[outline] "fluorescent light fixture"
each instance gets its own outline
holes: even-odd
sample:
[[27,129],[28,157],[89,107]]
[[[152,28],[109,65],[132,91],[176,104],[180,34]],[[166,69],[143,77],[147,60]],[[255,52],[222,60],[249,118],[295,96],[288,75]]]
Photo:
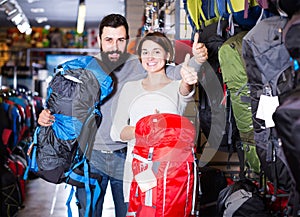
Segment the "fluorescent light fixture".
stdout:
[[78,13],[77,22],[77,31],[79,34],[83,33],[84,29],[85,22],[86,10],[86,6],[84,2],[81,2],[79,5]]
[[28,0],[26,1],[30,4],[35,2],[39,2],[41,0]]
[[46,17],[37,17],[34,19],[38,22],[37,23],[41,24],[39,23],[47,22],[48,20],[48,18]]
[[29,28],[30,29],[31,28],[29,22],[27,18],[23,12],[22,9],[18,3],[17,0],[0,0],[0,8],[4,10],[7,16],[7,19],[14,23],[14,25],[16,25],[18,29],[21,33],[30,32]]
[[17,13],[19,14],[15,14],[17,15],[15,16],[10,20],[16,25],[19,25],[22,21],[23,19],[23,15],[21,13]]
[[30,27],[29,23],[25,21],[22,22],[18,25],[17,26],[18,30],[22,33],[25,33]]
[[44,13],[45,11],[45,9],[43,8],[32,8],[29,10],[33,13]]
[[28,28],[25,32],[26,35],[31,35],[32,31],[32,28]]
[[6,0],[4,0],[0,2],[0,7],[3,8],[6,14],[9,15],[13,14],[17,9],[14,4]]

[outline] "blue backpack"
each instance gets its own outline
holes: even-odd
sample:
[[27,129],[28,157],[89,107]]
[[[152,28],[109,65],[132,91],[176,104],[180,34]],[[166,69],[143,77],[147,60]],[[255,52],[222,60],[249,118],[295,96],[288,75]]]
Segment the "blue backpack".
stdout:
[[[88,159],[90,158],[96,133],[101,121],[101,117],[100,106],[103,101],[112,91],[113,83],[111,77],[105,73],[96,58],[89,56],[84,56],[76,59],[68,61],[56,67],[54,76],[47,89],[46,108],[50,110],[55,117],[55,121],[52,126],[47,127],[41,126],[37,127],[34,134],[33,142],[30,148],[29,165],[25,174],[26,179],[29,171],[49,182],[58,184],[63,182],[80,188],[84,187],[87,191],[87,195],[90,195],[90,187],[94,188],[93,208],[100,194],[100,186],[101,176],[89,173]],[[74,191],[73,186],[67,203],[69,216],[72,214],[70,208],[70,202]],[[87,198],[87,205],[86,216],[88,216],[91,204],[91,197]]]

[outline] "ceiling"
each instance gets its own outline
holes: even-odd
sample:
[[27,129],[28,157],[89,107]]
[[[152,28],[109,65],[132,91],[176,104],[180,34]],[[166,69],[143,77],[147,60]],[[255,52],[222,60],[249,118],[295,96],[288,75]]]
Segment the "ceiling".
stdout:
[[[76,28],[77,22],[77,15],[79,3],[79,0],[7,0],[19,5],[21,9],[27,18],[29,22],[32,27],[44,27],[45,25],[49,25],[52,27],[72,27]],[[102,17],[110,13],[119,13],[125,15],[125,0],[85,0],[86,8],[86,19],[85,26],[86,28],[93,27],[98,27],[100,21]],[[14,25],[11,21],[7,19],[7,15],[3,9],[0,9],[0,27],[14,27]],[[42,18],[46,16],[48,20],[45,22],[38,23],[36,18]],[[33,13],[31,9],[36,9],[38,8],[43,8],[44,12]],[[0,5],[4,0],[0,0]]]

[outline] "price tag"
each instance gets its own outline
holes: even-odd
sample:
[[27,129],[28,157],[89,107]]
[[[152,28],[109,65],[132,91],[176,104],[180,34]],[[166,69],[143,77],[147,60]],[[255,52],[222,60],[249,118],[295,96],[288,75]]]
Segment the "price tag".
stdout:
[[275,125],[274,120],[273,122],[272,116],[279,104],[278,96],[273,96],[261,95],[260,98],[256,115],[256,118],[260,119],[265,121],[265,124],[267,128],[274,127]]

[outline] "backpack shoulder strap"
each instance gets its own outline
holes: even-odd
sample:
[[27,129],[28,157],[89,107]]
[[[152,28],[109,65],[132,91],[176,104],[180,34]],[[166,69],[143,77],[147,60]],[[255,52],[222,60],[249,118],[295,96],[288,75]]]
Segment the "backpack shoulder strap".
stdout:
[[229,196],[226,201],[225,204],[226,209],[225,209],[223,217],[232,217],[236,210],[243,205],[246,201],[252,197],[252,192],[248,192],[243,189],[239,189],[241,190],[236,191]]

